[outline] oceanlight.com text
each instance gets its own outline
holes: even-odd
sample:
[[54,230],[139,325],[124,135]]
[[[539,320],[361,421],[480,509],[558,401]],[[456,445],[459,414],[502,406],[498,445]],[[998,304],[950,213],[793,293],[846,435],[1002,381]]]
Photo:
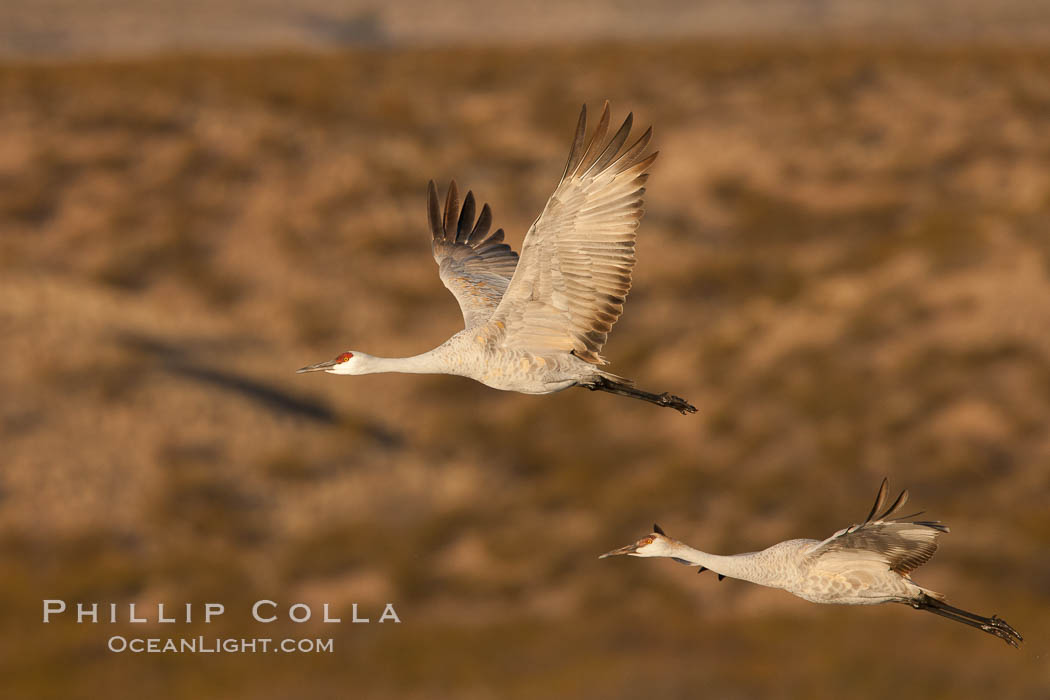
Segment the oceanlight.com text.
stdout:
[[107,648],[110,652],[139,654],[144,653],[192,653],[197,654],[232,653],[283,653],[287,654],[304,653],[334,653],[334,640],[330,638],[288,638],[277,640],[270,638],[222,638],[201,636],[180,638],[168,637],[129,637],[114,635],[107,640]]

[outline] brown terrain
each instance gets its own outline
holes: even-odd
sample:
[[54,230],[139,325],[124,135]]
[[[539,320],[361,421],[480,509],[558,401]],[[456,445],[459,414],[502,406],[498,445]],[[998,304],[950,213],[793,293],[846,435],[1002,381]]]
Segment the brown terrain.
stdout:
[[[824,41],[719,42],[542,48],[355,49],[329,54],[179,55],[0,66],[0,570],[0,695],[6,698],[457,698],[1047,697],[1050,668],[1050,50],[1034,47],[851,47]],[[580,104],[604,100],[656,128],[657,159],[639,237],[634,291],[605,351],[614,371],[693,400],[697,416],[576,389],[545,398],[501,393],[457,377],[295,375],[294,369],[350,349],[400,356],[431,348],[460,327],[461,317],[430,256],[423,197],[427,180],[455,178],[489,204],[516,247],[560,174]],[[905,607],[837,608],[657,560],[596,559],[661,524],[671,534],[713,552],[751,551],[790,537],[824,537],[864,516],[882,477],[912,493],[912,505],[952,526],[937,556],[914,577],[965,609],[1002,616],[1027,636],[1020,651],[976,631]],[[114,654],[105,649],[109,635],[334,638],[332,654]],[[224,602],[228,612],[213,624],[40,624],[43,598],[143,605]],[[257,599],[330,605],[344,624],[253,623],[247,609]],[[375,624],[384,603],[393,602],[403,624]],[[373,624],[348,624],[353,602]]]

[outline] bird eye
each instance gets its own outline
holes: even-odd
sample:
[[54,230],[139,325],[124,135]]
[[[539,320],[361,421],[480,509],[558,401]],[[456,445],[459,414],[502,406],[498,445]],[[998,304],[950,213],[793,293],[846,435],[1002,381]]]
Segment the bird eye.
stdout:
[[651,544],[654,540],[654,538],[650,536],[643,539],[642,543],[645,545]]
[[342,363],[347,361],[353,357],[352,353],[348,352],[344,352],[336,358],[337,363]]

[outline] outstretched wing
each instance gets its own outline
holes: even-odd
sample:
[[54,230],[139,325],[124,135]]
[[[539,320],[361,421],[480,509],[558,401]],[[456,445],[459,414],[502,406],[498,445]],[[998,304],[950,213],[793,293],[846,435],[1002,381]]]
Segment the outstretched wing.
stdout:
[[634,119],[631,114],[608,142],[609,106],[606,102],[597,129],[585,147],[586,107],[582,110],[563,177],[538,219],[533,223],[524,240],[521,260],[510,284],[491,320],[505,323],[507,346],[537,352],[570,351],[590,363],[605,364],[599,353],[620,314],[631,284],[631,272],[635,262],[635,234],[643,213],[642,200],[647,173],[657,154],[641,157],[651,137],[651,127],[634,144],[623,150]]
[[903,507],[908,498],[908,491],[902,491],[893,504],[880,515],[876,516],[886,501],[887,482],[884,478],[873,507],[865,521],[841,530],[822,542],[813,545],[807,554],[815,558],[835,558],[839,556],[873,558],[885,563],[889,569],[905,575],[927,562],[937,550],[936,538],[939,534],[949,532],[949,528],[938,521],[906,521],[920,513],[894,518],[890,518]]
[[432,248],[441,280],[457,299],[464,317],[465,327],[469,328],[486,322],[497,307],[514,273],[519,255],[503,242],[504,234],[502,228],[488,236],[492,220],[490,208],[485,203],[475,224],[475,201],[472,192],[468,191],[461,211],[455,180],[450,183],[443,216],[440,209],[435,184],[431,180],[428,186],[428,213],[433,236]]

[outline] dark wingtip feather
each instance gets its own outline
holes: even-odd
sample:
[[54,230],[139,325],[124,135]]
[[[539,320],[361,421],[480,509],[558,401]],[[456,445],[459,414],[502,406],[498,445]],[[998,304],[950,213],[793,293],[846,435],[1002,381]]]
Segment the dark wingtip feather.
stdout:
[[663,530],[658,524],[654,523],[653,529],[654,533],[666,536],[665,532]]
[[581,110],[566,166],[561,179],[563,180],[571,175],[579,165],[583,155],[582,150],[586,132],[587,111],[586,104],[583,104]]
[[582,169],[585,173],[600,156],[599,148],[604,140],[608,130],[610,118],[610,109],[608,99],[604,104],[602,112],[597,125],[575,167],[570,174],[574,174]]
[[722,574],[717,574],[718,578],[718,582],[719,580],[720,582],[726,578],[726,575]]
[[896,499],[878,518],[878,520],[886,520],[905,505],[909,497],[908,491],[906,489],[901,491]]
[[462,209],[459,217],[456,238],[456,243],[466,243],[474,222],[475,210],[475,199],[472,191],[468,191],[463,203]]
[[458,189],[454,178],[450,183],[446,199],[444,214],[444,229],[446,236],[456,228],[459,211]]
[[863,523],[870,522],[878,511],[881,509],[882,505],[885,501],[888,479],[884,477],[879,489],[874,505],[868,515],[864,520]]
[[587,173],[594,172],[601,172],[612,162],[616,159],[622,147],[626,140],[633,125],[633,113],[629,113],[621,126],[609,141],[605,147],[588,168]]
[[653,129],[650,125],[639,139],[630,146],[614,161],[613,166],[618,168],[620,171],[625,170],[633,165],[648,145],[653,133]]
[[431,179],[428,184],[427,200],[428,216],[429,222],[434,239],[438,240],[443,239],[443,230],[441,220],[441,212],[435,182]]
[[474,246],[483,241],[490,228],[492,221],[491,209],[487,203],[483,205],[481,212],[473,229],[466,240],[469,245]]

